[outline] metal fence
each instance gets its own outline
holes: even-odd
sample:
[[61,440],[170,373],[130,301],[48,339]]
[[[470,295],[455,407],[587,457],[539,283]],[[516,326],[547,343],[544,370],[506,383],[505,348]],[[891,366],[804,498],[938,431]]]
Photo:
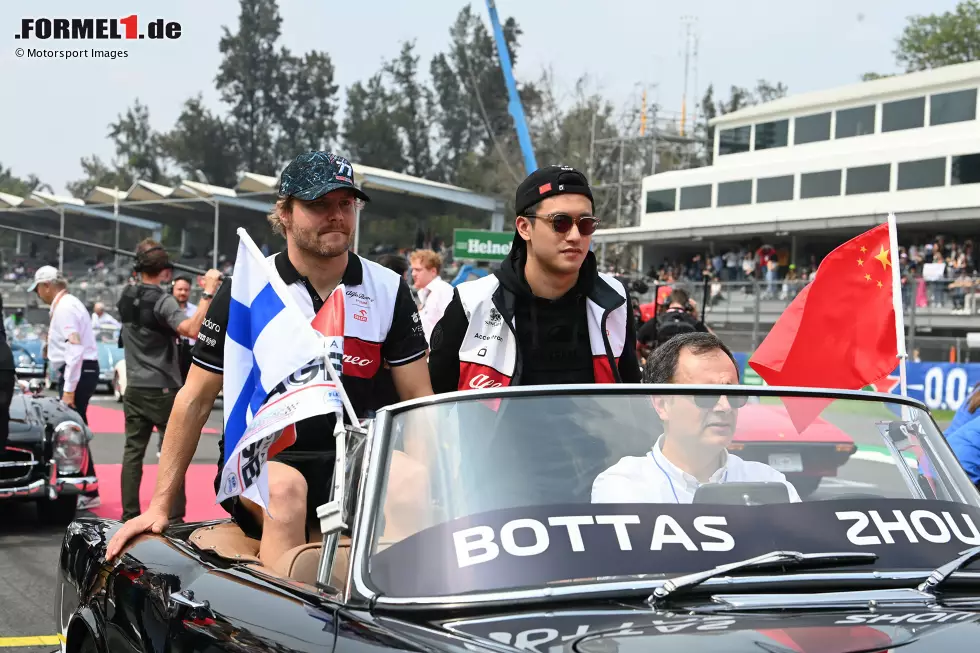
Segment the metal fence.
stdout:
[[[69,291],[78,298],[90,309],[97,303],[102,303],[108,312],[118,317],[117,304],[132,269],[128,268],[113,272],[108,272],[104,275],[95,275],[82,279],[69,280]],[[4,313],[8,315],[17,310],[21,310],[29,323],[46,325],[49,320],[49,308],[40,302],[36,294],[28,291],[31,281],[25,280],[14,282],[0,282],[0,294],[3,298]],[[197,283],[192,283],[191,295],[189,301],[196,304],[199,300],[202,289]]]
[[[922,361],[969,362],[971,354],[966,341],[965,332],[980,331],[980,279],[974,278],[972,288],[949,287],[953,280],[926,281],[920,277],[908,277],[903,287],[907,339],[906,344],[912,358],[917,350]],[[808,282],[807,281],[779,281],[715,282],[709,285],[706,322],[733,350],[752,351],[762,342],[771,327]],[[685,289],[700,307],[704,286],[695,282],[681,281],[664,285]],[[653,287],[650,283],[649,291],[636,296],[642,304],[653,301]],[[972,352],[973,360],[980,360],[980,349]],[[956,335],[937,335],[936,331]]]

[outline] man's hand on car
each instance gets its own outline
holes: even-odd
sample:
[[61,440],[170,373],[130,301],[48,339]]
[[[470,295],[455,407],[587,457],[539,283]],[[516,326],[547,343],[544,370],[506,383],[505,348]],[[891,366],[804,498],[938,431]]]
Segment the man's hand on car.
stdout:
[[147,510],[138,516],[126,522],[111,538],[106,549],[106,561],[109,562],[115,559],[132,539],[141,534],[151,532],[155,534],[162,534],[169,524],[168,510],[156,506],[151,503]]

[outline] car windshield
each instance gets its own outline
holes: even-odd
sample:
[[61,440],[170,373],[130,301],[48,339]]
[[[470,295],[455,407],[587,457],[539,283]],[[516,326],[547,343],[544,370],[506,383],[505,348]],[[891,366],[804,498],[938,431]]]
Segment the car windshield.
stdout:
[[109,327],[102,327],[95,330],[94,334],[97,342],[116,344],[118,343],[120,330],[119,328]]
[[926,411],[870,394],[774,394],[776,390],[730,389],[728,395],[707,394],[711,389],[621,386],[613,391],[528,389],[468,393],[398,410],[380,424],[375,499],[368,501],[371,538],[364,580],[374,591],[392,597],[434,597],[689,573],[778,550],[809,552],[871,551],[879,556],[872,570],[930,570],[980,542],[980,499]]
[[46,327],[39,325],[23,323],[14,327],[11,337],[12,340],[38,340],[43,339],[46,333]]

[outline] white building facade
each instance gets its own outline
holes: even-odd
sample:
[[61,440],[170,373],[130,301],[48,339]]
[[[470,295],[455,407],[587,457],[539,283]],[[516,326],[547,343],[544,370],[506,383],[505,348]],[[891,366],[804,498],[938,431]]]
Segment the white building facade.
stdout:
[[895,212],[900,225],[939,226],[970,221],[980,225],[980,129],[978,99],[980,61],[865,82],[840,88],[792,96],[724,115],[714,120],[713,166],[654,174],[643,180],[643,204],[638,227],[602,230],[596,234],[596,243],[674,244],[725,239],[812,234],[829,230],[855,233],[883,221],[888,212]]

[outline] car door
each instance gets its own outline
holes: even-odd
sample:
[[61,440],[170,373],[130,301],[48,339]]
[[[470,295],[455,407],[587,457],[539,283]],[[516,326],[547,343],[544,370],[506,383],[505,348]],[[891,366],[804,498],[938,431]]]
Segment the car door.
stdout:
[[173,651],[273,651],[277,653],[315,651],[331,651],[334,645],[336,605],[316,592],[314,588],[296,582],[283,588],[240,566],[226,569],[212,569],[196,578],[185,587],[169,593],[167,597],[170,617],[168,639]]

